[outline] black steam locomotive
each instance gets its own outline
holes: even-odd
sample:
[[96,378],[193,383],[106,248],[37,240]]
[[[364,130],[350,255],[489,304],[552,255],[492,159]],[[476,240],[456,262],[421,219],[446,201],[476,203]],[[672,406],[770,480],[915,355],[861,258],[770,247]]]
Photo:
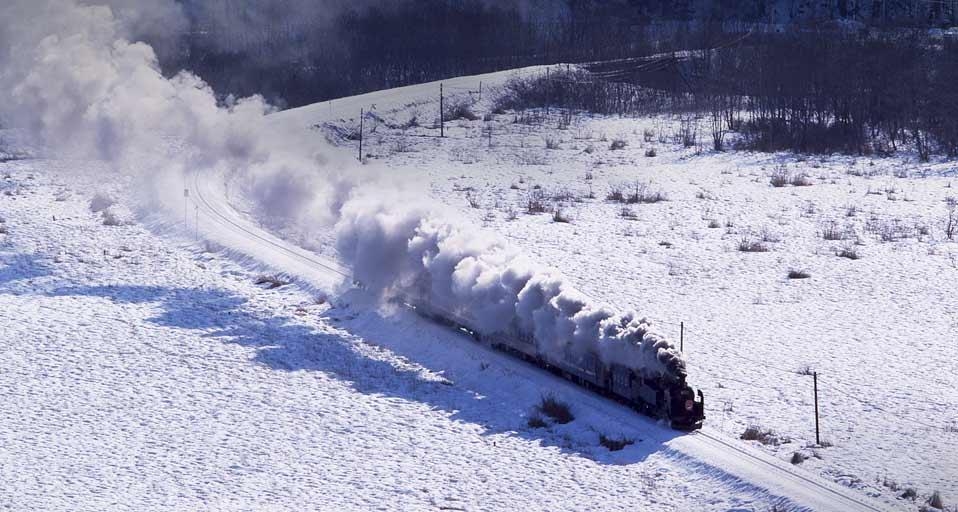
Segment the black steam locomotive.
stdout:
[[578,354],[569,350],[560,356],[541,354],[533,337],[515,329],[491,335],[484,335],[474,328],[475,322],[463,314],[456,314],[425,302],[405,298],[401,301],[420,315],[468,334],[477,340],[499,350],[513,355],[584,387],[625,404],[640,412],[649,416],[668,420],[672,428],[683,430],[701,429],[704,419],[704,397],[701,391],[695,391],[687,384],[684,368],[673,371],[668,375],[644,376],[625,366],[605,363],[594,353]]

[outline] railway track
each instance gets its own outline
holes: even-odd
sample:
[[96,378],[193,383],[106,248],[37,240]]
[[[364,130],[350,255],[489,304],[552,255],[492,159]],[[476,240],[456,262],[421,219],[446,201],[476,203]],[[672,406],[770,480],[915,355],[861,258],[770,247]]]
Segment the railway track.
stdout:
[[[477,349],[495,353],[503,364],[515,366],[519,375],[536,375],[530,378],[551,380],[550,386],[560,385],[587,406],[646,432],[678,456],[689,457],[721,474],[765,490],[769,496],[783,499],[802,510],[853,512],[857,511],[882,512],[889,510],[851,490],[789,466],[787,462],[778,460],[708,428],[693,433],[676,436],[674,432],[627,408],[561,379],[546,371],[488,347],[469,343]],[[189,181],[192,195],[205,217],[203,235],[230,233],[225,239],[245,239],[246,243],[233,248],[265,264],[282,270],[317,284],[316,273],[325,276],[326,282],[341,281],[351,275],[342,266],[287,243],[251,224],[229,206],[225,198],[216,194],[215,176],[202,176],[195,173]]]

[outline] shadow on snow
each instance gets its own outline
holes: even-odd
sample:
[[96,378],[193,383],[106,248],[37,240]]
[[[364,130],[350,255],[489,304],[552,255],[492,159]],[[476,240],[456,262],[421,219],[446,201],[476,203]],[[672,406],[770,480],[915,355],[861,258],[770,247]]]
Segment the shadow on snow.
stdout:
[[[49,293],[53,296],[78,296],[106,298],[117,304],[157,303],[162,311],[150,321],[159,326],[205,331],[202,337],[257,349],[254,362],[278,371],[316,371],[337,378],[361,393],[397,397],[423,403],[449,414],[452,419],[482,426],[486,434],[511,434],[606,464],[629,464],[645,460],[649,455],[666,449],[663,444],[680,433],[654,425],[653,421],[636,414],[636,421],[648,425],[639,432],[622,431],[636,443],[618,452],[609,452],[598,444],[599,435],[617,436],[620,432],[599,432],[573,422],[557,428],[530,428],[526,423],[541,395],[547,392],[544,385],[566,394],[575,386],[508,356],[481,347],[467,337],[421,319],[405,310],[388,317],[364,306],[332,308],[322,313],[324,320],[343,334],[320,332],[289,317],[257,314],[244,309],[247,300],[224,290],[152,287],[122,285],[62,288]],[[374,356],[381,348],[411,364],[398,366]],[[369,300],[354,292],[351,298],[360,302]]]

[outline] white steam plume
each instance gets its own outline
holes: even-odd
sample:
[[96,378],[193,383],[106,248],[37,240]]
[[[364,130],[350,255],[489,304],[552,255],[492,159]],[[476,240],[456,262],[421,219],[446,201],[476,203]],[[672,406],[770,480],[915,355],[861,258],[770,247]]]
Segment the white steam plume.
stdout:
[[583,297],[551,269],[537,266],[496,237],[472,233],[447,220],[453,216],[433,208],[417,206],[396,186],[330,156],[337,155],[306,130],[278,131],[276,124],[263,125],[272,108],[259,97],[218,100],[211,88],[195,75],[184,71],[169,79],[163,76],[152,47],[136,40],[140,37],[160,37],[153,31],[167,19],[170,27],[181,26],[179,11],[174,1],[81,3],[76,0],[9,0],[0,7],[0,62],[0,114],[15,125],[25,128],[55,154],[109,161],[117,171],[139,175],[150,200],[177,207],[184,173],[224,169],[242,171],[245,187],[263,213],[292,224],[336,226],[340,254],[354,269],[356,277],[383,296],[412,293],[469,318],[475,328],[487,333],[508,332],[533,337],[543,353],[558,358],[568,351],[598,354],[604,361],[621,363],[646,373],[676,378],[684,375],[684,362],[673,346],[649,331],[649,323],[632,315],[619,315]]
[[[279,133],[261,128],[272,109],[261,97],[218,100],[212,89],[197,76],[183,71],[169,79],[163,76],[152,47],[133,38],[150,33],[165,22],[174,29],[183,25],[176,2],[170,1],[80,3],[74,0],[9,0],[0,7],[0,38],[5,44],[0,55],[0,115],[7,123],[27,130],[37,142],[58,155],[108,161],[118,171],[142,176],[151,200],[170,203],[176,199],[185,173],[219,168],[240,169],[267,194],[262,205],[268,212],[275,207],[280,213],[298,212],[299,220],[317,212],[315,204],[334,204],[334,180],[324,179],[319,171],[330,167],[326,150],[302,132]],[[269,202],[283,182],[296,183],[311,194]],[[319,210],[324,220],[331,221],[332,212]]]
[[385,298],[396,296],[426,303],[429,307],[466,322],[467,326],[489,335],[519,336],[534,339],[539,353],[557,360],[569,355],[595,354],[606,363],[616,363],[635,369],[645,376],[685,379],[685,363],[680,353],[663,338],[653,333],[649,322],[632,314],[620,315],[590,300],[573,288],[553,269],[537,265],[498,238],[483,235],[446,221],[448,215],[423,207],[404,207],[400,197],[383,197],[383,191],[364,188],[355,189],[352,199],[343,208],[337,228],[338,251],[352,265],[356,278]]

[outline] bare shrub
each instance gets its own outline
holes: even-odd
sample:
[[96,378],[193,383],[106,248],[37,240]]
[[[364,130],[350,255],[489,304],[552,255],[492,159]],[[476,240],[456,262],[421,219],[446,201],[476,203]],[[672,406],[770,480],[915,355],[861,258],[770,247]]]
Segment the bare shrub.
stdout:
[[726,126],[721,111],[716,110],[712,112],[711,121],[710,125],[713,144],[713,149],[719,152],[724,151],[724,141],[726,133]]
[[740,437],[742,440],[753,441],[757,441],[762,444],[776,446],[790,441],[790,439],[780,436],[770,429],[764,429],[757,426],[748,426]]
[[849,259],[853,260],[857,260],[861,258],[861,254],[852,246],[845,246],[838,251],[837,251],[836,255],[840,257]]
[[770,243],[777,243],[781,242],[781,236],[777,233],[773,231],[767,226],[763,226],[763,227],[760,233],[761,239],[763,242]]
[[623,187],[620,185],[611,185],[608,193],[606,199],[610,201],[621,202],[625,202],[625,195],[623,191]]
[[642,203],[647,204],[656,203],[667,200],[666,196],[663,192],[656,190],[651,190],[650,184],[636,181],[632,186],[632,191],[626,199],[626,203],[633,204]]
[[769,248],[760,241],[752,240],[749,235],[743,235],[738,244],[738,250],[741,252],[768,252]]
[[553,211],[553,221],[557,223],[571,223],[571,218],[565,214],[559,206],[556,206]]
[[476,196],[470,192],[467,192],[465,197],[467,202],[471,208],[476,209],[481,208],[481,204]]
[[269,275],[259,275],[254,281],[254,284],[259,285],[266,285],[266,288],[271,289],[279,288],[290,284],[291,282],[279,274]]
[[770,179],[770,184],[774,187],[779,188],[784,187],[791,182],[791,174],[784,167],[780,167],[774,171]]
[[712,229],[716,229],[722,227],[722,224],[716,219],[710,219],[708,224],[708,228]]
[[511,221],[515,221],[518,217],[518,211],[517,209],[513,207],[509,207],[506,211],[506,220]]
[[570,407],[565,403],[559,400],[553,394],[542,396],[538,408],[539,411],[560,424],[565,424],[575,420],[574,416],[571,412]]
[[832,241],[845,240],[847,237],[847,231],[843,228],[839,226],[837,221],[833,220],[829,220],[822,225],[821,234],[823,239]]
[[622,139],[616,138],[618,139],[614,139],[610,145],[610,150],[620,150],[624,149],[628,145],[626,141]]
[[681,120],[679,131],[677,135],[679,140],[684,147],[689,148],[695,146],[697,143],[697,134],[698,126],[694,119],[690,117],[686,117]]
[[918,496],[917,489],[908,487],[910,488],[905,488],[900,497],[900,498],[914,501]]
[[655,157],[657,156],[657,152],[655,148],[653,147],[649,147],[645,152],[645,156],[650,158]]
[[796,465],[803,463],[806,459],[807,457],[803,454],[799,452],[794,452],[790,460],[791,464]]
[[444,118],[446,121],[463,119],[470,121],[475,121],[480,119],[480,117],[472,111],[470,104],[466,100],[452,102],[447,105],[444,112]]
[[534,189],[529,192],[526,205],[526,212],[529,214],[536,214],[545,213],[547,210],[545,199],[545,195],[541,189]]
[[789,270],[788,275],[787,275],[789,279],[807,279],[811,277],[811,275],[808,271],[802,270],[796,270],[792,269],[794,270]]
[[548,137],[545,142],[546,149],[553,150],[558,150],[561,148],[559,140],[554,138]]
[[865,227],[866,231],[878,236],[881,241],[886,242],[892,242],[907,238],[913,234],[909,228],[899,219],[893,219],[890,221],[874,217],[866,221]]
[[789,183],[794,186],[801,187],[807,186],[811,186],[814,184],[809,177],[805,173],[801,173],[790,176]]
[[620,439],[608,437],[601,433],[599,439],[600,444],[610,451],[619,451],[628,446],[634,444],[634,440],[629,438],[622,438]]
[[623,207],[620,212],[620,216],[625,219],[630,220],[637,220],[638,218],[637,214],[631,209],[627,207]]

